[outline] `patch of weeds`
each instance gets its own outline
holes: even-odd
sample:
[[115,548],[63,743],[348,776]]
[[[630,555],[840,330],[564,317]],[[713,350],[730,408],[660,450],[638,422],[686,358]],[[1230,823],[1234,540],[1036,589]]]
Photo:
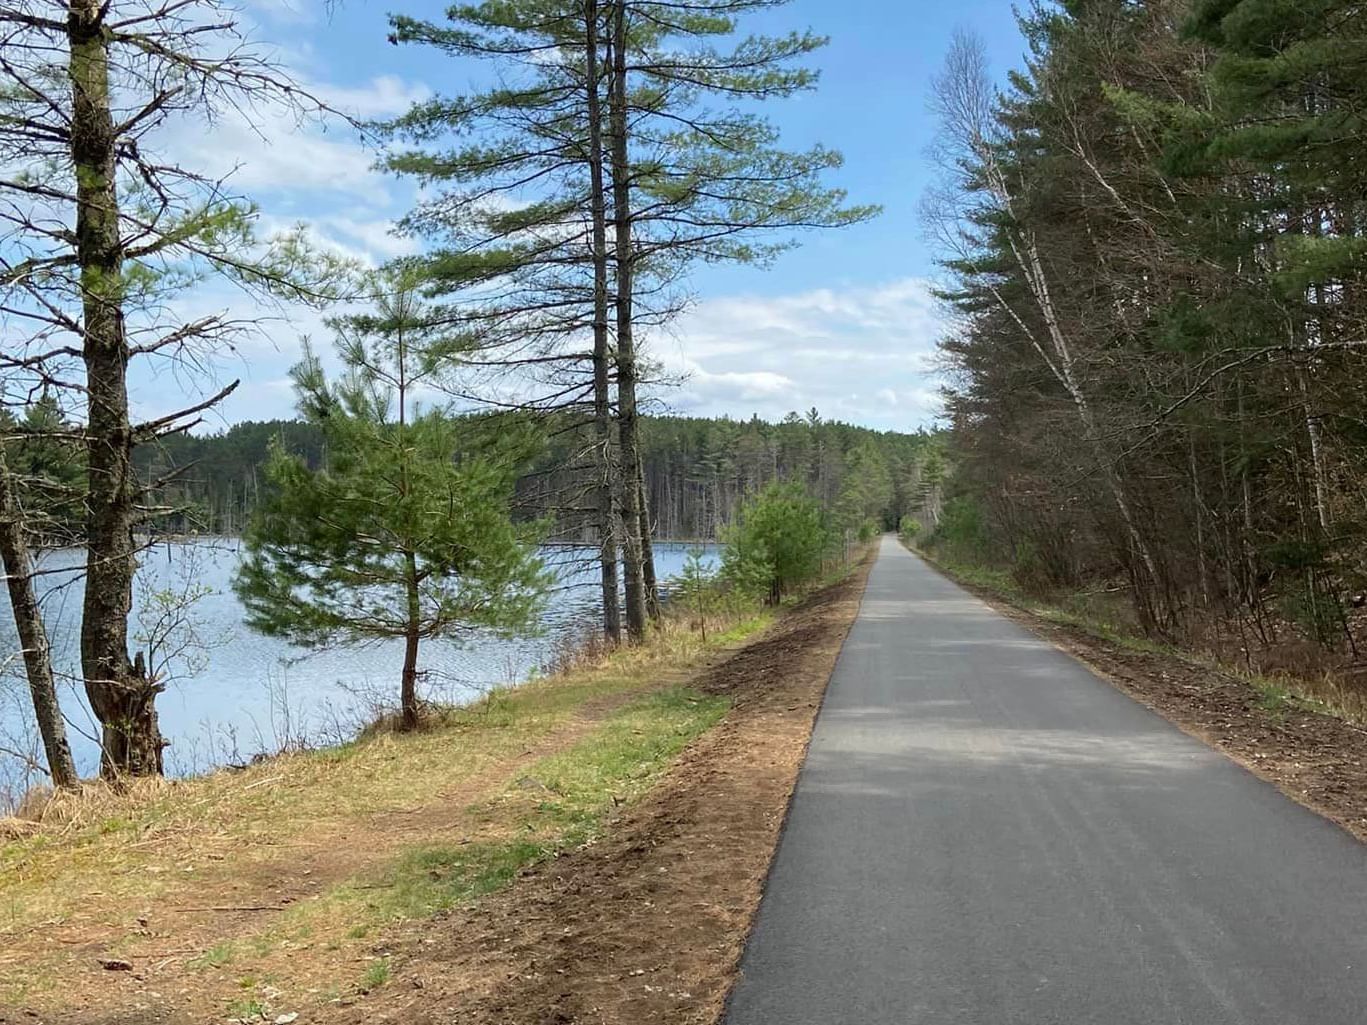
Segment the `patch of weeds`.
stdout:
[[230,941],[223,941],[209,948],[197,957],[190,960],[189,965],[196,968],[211,967],[222,967],[232,962],[236,955],[235,945]]
[[[682,687],[654,693],[618,712],[591,737],[565,752],[544,759],[531,769],[530,777],[544,787],[533,807],[522,812],[526,828],[558,846],[583,842],[609,808],[630,800],[646,789],[681,749],[720,719],[728,706],[726,699],[706,696]],[[527,800],[526,791],[510,790],[499,803],[516,807]]]
[[1283,716],[1294,707],[1294,699],[1290,692],[1284,687],[1273,684],[1264,684],[1258,688],[1258,703],[1261,708],[1279,718]]
[[371,964],[363,974],[357,988],[362,993],[368,993],[383,986],[390,980],[392,972],[390,962],[386,959],[381,959]]
[[370,930],[370,922],[422,918],[499,889],[514,877],[519,869],[543,856],[545,852],[541,845],[529,843],[490,842],[459,845],[433,845],[411,849],[396,861],[378,884],[365,888],[343,886],[331,898],[346,904],[363,899],[362,913],[368,921],[355,924],[346,932],[349,939],[363,938]]
[[723,647],[737,644],[747,639],[772,623],[774,618],[772,610],[762,610],[753,616],[736,623],[723,632],[715,635],[712,639],[714,645]]
[[263,1018],[266,1012],[264,1006],[260,1000],[253,998],[245,998],[229,1002],[227,1006],[227,1014],[229,1018],[240,1020],[250,1020]]

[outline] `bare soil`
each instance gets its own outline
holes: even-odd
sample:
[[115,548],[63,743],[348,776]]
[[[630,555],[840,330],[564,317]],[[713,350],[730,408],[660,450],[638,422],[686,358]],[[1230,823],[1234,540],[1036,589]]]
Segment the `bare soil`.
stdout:
[[[715,1022],[733,978],[825,686],[859,603],[871,558],[852,576],[809,597],[758,638],[660,684],[683,684],[733,700],[725,720],[690,746],[646,797],[622,808],[596,842],[529,869],[505,890],[434,918],[387,927],[354,953],[356,975],[383,959],[390,977],[369,992],[330,996],[318,983],[337,969],[316,949],[284,949],[265,965],[296,994],[313,992],[313,1002],[292,1000],[298,1023],[460,1022],[464,1025],[637,1025]],[[273,915],[355,874],[368,863],[434,833],[455,830],[472,797],[512,781],[532,763],[585,737],[607,707],[594,702],[512,759],[496,761],[420,807],[391,810],[314,835],[245,863],[230,852],[201,852],[217,867],[159,906],[8,936],[0,960],[12,972],[57,944],[65,949],[63,995],[57,1005],[0,1009],[0,1025],[184,1025],[235,1020],[222,999],[237,969],[212,970],[193,963],[212,942],[253,934]],[[274,1013],[244,1020],[272,1022]]]
[[1245,678],[1202,660],[1171,651],[1140,650],[1099,636],[1079,626],[1057,623],[1007,602],[1000,594],[960,581],[956,581],[1012,620],[1073,655],[1112,684],[1189,734],[1221,751],[1292,798],[1367,842],[1367,728],[1296,698],[1270,700]]
[[815,594],[760,640],[706,671],[695,685],[731,697],[735,705],[722,723],[690,747],[648,798],[625,811],[600,841],[533,869],[506,892],[431,922],[413,925],[388,945],[395,967],[392,981],[329,1021],[417,1025],[458,1020],[462,1025],[686,1025],[716,1022],[729,991],[827,682],[858,605],[870,562],[851,578]]

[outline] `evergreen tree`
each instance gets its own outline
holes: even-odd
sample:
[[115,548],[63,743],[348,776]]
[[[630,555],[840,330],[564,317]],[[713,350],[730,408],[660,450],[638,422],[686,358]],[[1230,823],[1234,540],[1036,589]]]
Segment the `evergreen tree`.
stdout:
[[267,467],[268,495],[245,536],[246,556],[234,584],[254,629],[306,645],[357,644],[398,637],[406,643],[400,678],[400,707],[403,727],[413,729],[419,722],[418,681],[420,642],[433,638],[458,639],[480,629],[509,634],[533,626],[547,579],[534,553],[533,530],[512,523],[510,506],[518,459],[526,455],[526,445],[503,425],[497,438],[475,436],[473,421],[453,419],[441,406],[420,406],[418,397],[433,375],[444,342],[431,313],[416,301],[411,282],[402,279],[375,313],[337,321],[338,351],[346,370],[339,380],[329,383],[319,359],[310,351],[293,372],[301,412],[326,438],[326,458],[316,470],[277,444]]
[[[639,389],[645,329],[675,314],[684,301],[672,287],[695,260],[764,262],[791,245],[795,230],[849,225],[874,214],[873,208],[847,206],[843,192],[825,186],[822,175],[840,164],[839,155],[820,147],[799,154],[782,151],[774,125],[747,108],[754,102],[788,96],[815,86],[816,73],[800,65],[825,42],[809,33],[737,38],[743,16],[779,3],[721,0],[685,6],[630,0],[550,0],[513,4],[489,2],[451,7],[446,25],[402,16],[393,19],[393,40],[434,46],[451,55],[496,61],[501,83],[478,94],[423,102],[390,127],[416,146],[390,157],[390,169],[440,187],[403,224],[441,245],[430,271],[464,296],[463,315],[490,349],[489,363],[540,375],[544,392],[531,404],[572,409],[593,394],[594,419],[601,423],[609,408],[602,394],[609,375],[615,387],[614,437],[594,439],[598,491],[609,476],[616,480],[611,496],[598,495],[598,512],[615,506],[624,573],[624,621],[631,638],[643,636],[654,596],[649,507],[641,455]],[[605,608],[615,602],[605,521],[599,523]],[[592,360],[566,340],[593,328]],[[460,143],[440,149],[452,134]],[[593,366],[592,385],[582,370]]]
[[769,604],[777,604],[788,592],[818,575],[831,538],[821,509],[800,484],[775,482],[743,502],[735,525],[724,534],[723,575],[737,588],[762,595]]

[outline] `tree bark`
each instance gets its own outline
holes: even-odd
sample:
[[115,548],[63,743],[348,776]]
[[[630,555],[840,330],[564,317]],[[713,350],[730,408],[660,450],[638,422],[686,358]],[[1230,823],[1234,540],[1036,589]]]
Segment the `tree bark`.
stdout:
[[401,722],[403,730],[410,731],[416,729],[419,724],[419,712],[417,690],[417,663],[419,650],[420,610],[416,556],[411,551],[405,553],[407,576],[407,627],[405,635],[405,651],[401,682]]
[[598,537],[604,636],[613,645],[621,640],[621,611],[619,594],[615,465],[613,456],[610,384],[611,368],[608,316],[608,258],[601,98],[600,94],[599,25],[600,8],[597,0],[585,0],[585,47],[592,232],[594,271],[593,361],[594,401],[596,525]]
[[116,143],[110,97],[106,10],[98,0],[73,0],[68,13],[69,67],[73,99],[70,144],[76,179],[76,254],[81,280],[83,312],[83,352],[88,400],[88,470],[87,561],[81,637],[81,657],[87,695],[102,728],[102,774],[107,778],[161,773],[164,743],[154,702],[162,687],[148,677],[141,659],[130,661],[127,636],[135,566],[134,529],[138,488],[132,466],[133,435],[129,417],[126,372],[129,355],[123,313],[122,250],[116,179]]
[[0,554],[17,629],[36,720],[54,787],[72,788],[79,782],[66,733],[65,724],[60,710],[51,660],[50,644],[33,583],[33,562],[24,533],[21,512],[13,480],[0,445]]
[[649,501],[644,481],[644,467],[639,482],[640,508],[641,518],[640,522],[643,580],[647,610],[650,620],[658,622],[661,615],[660,595],[653,553],[653,528]]
[[616,274],[616,356],[621,497],[620,516],[624,561],[625,620],[629,637],[636,642],[644,637],[648,617],[642,555],[640,493],[637,482],[640,477],[637,396],[638,371],[633,334],[633,260],[630,165],[628,149],[627,72],[627,25],[625,0],[618,0],[612,6],[612,87],[610,91],[610,130]]

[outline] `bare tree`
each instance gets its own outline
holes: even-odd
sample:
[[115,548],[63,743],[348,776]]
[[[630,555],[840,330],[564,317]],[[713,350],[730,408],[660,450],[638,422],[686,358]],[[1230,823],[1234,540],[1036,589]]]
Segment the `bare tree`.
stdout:
[[0,441],[0,555],[17,629],[36,722],[46,755],[49,774],[55,787],[73,787],[78,780],[58,699],[49,638],[34,583],[34,564],[27,537],[16,484],[5,457],[4,444]]
[[5,113],[0,123],[0,311],[19,338],[8,346],[0,367],[14,387],[40,383],[75,397],[83,412],[80,429],[86,452],[85,584],[81,628],[81,658],[86,694],[102,728],[102,771],[108,778],[161,772],[163,741],[155,712],[160,685],[128,648],[137,527],[153,515],[131,462],[135,446],[190,427],[236,386],[211,384],[179,409],[138,421],[131,411],[128,389],[129,366],[146,361],[171,363],[208,382],[212,359],[252,324],[218,313],[183,321],[170,300],[205,275],[224,274],[250,289],[301,298],[323,296],[336,277],[337,265],[313,259],[296,235],[263,242],[254,234],[255,209],[217,180],[183,164],[165,149],[167,126],[211,122],[227,109],[245,117],[267,105],[281,105],[300,114],[323,110],[245,38],[235,9],[216,0],[10,0],[0,7],[0,105]]

